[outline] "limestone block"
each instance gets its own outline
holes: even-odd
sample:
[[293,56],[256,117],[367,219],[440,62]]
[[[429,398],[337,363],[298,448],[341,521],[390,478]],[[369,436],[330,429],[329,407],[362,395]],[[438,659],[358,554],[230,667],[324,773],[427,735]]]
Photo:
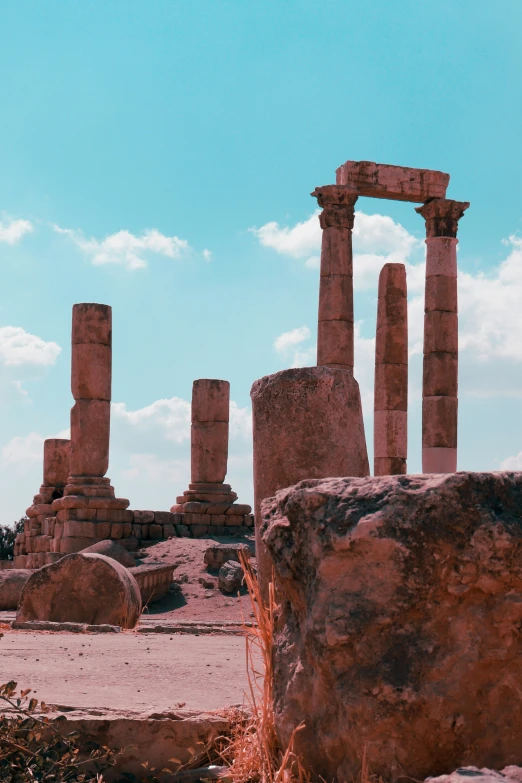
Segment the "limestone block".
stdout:
[[[224,513],[227,515],[243,515],[250,514],[252,510],[251,506],[244,504],[234,503],[228,507]],[[212,511],[208,513],[213,513]]]
[[173,520],[173,513],[166,511],[155,511],[154,514],[154,522],[159,525],[166,524],[172,524]]
[[424,398],[422,404],[422,442],[423,448],[432,447],[454,448],[457,444],[458,399],[454,397],[437,396]]
[[253,527],[254,525],[254,515],[250,514],[249,515],[245,515],[245,525],[248,527]]
[[242,526],[244,521],[244,515],[226,515],[226,520],[225,524],[232,527],[237,526]]
[[154,512],[147,510],[135,510],[134,513],[134,522],[137,524],[148,524],[154,521]]
[[123,538],[127,538],[132,535],[132,526],[131,522],[123,522]]
[[163,536],[163,527],[159,524],[150,524],[149,527],[149,538],[153,540],[161,540]]
[[96,521],[96,538],[103,540],[104,539],[109,539],[111,536],[111,522],[106,522]]
[[124,628],[133,628],[138,621],[141,611],[141,594],[135,579],[124,566],[112,559],[99,554],[83,553],[68,556],[32,575],[23,589],[17,614],[17,622],[40,620],[56,622],[77,622],[95,625],[102,624],[118,625]]
[[115,523],[111,523],[111,538],[114,539],[121,539],[123,536],[123,523],[117,522]]
[[50,551],[50,541],[53,539],[49,536],[44,535],[36,537],[34,551],[37,553],[44,553]]
[[145,540],[149,539],[150,538],[149,531],[150,525],[146,524],[142,524],[141,527],[141,538]]
[[168,539],[168,538],[176,536],[176,533],[174,525],[170,524],[166,525],[163,525],[163,538]]
[[227,518],[225,514],[213,514],[209,515],[210,520],[210,524],[213,526],[225,526]]
[[397,326],[386,326],[378,327],[376,331],[376,347],[375,360],[376,364],[388,363],[408,365],[408,334],[407,327],[403,325]]
[[206,536],[209,532],[209,526],[205,525],[196,524],[191,526],[191,533],[194,538],[200,538]]
[[64,522],[63,536],[66,537],[91,538],[95,538],[97,534],[97,527],[95,522],[89,521],[84,521],[68,520]]
[[231,507],[231,504],[227,502],[212,502],[208,504],[208,507],[205,513],[212,514],[210,515],[218,514],[216,515],[226,514],[228,509]]
[[363,196],[413,202],[425,202],[433,198],[445,198],[450,176],[440,171],[397,166],[366,161],[348,161],[336,170],[336,184],[341,185],[351,185]]
[[73,305],[72,318],[72,345],[88,343],[101,344],[111,346],[112,342],[112,309],[110,306],[94,303],[82,303]]
[[191,418],[192,422],[229,422],[229,409],[230,383],[224,380],[210,379],[201,379],[194,381],[192,391],[192,401]]
[[374,454],[375,458],[389,457],[396,457],[407,458],[407,410],[374,410]]
[[219,570],[218,581],[219,588],[223,593],[232,594],[237,593],[243,585],[244,574],[242,566],[237,562],[231,560],[224,563]]
[[458,309],[458,298],[456,277],[440,275],[426,277],[425,288],[425,311],[434,311],[436,310],[457,313]]
[[178,537],[190,537],[190,528],[187,526],[183,524],[176,524],[175,527]]
[[92,344],[74,345],[72,353],[71,390],[75,400],[88,399],[111,400],[111,369],[112,353],[110,345]]
[[402,410],[407,411],[408,401],[407,397],[408,387],[408,364],[376,364],[375,371],[375,396],[374,406],[375,410]]
[[22,569],[18,567],[14,569],[0,569],[0,610],[5,611],[9,611],[16,610],[24,585],[31,575],[33,571],[26,569]]
[[424,356],[423,363],[423,393],[425,397],[442,396],[457,397],[458,389],[458,359],[457,355],[446,352],[441,352],[437,353],[433,352]]
[[[372,774],[384,780],[410,779],[422,780],[473,762],[478,767],[501,768],[519,757],[522,722],[517,684],[522,681],[522,482],[522,472],[464,473],[445,475],[309,480],[282,491],[264,505],[262,535],[272,557],[281,594],[280,615],[276,621],[273,659],[276,726],[283,748],[300,722],[306,727],[294,735],[294,749],[318,780],[353,780],[360,772],[363,751]],[[469,779],[460,770],[458,780]]]
[[103,555],[116,561],[127,568],[134,567],[136,564],[135,558],[130,555],[126,549],[114,541],[110,540],[102,540],[82,550],[82,554],[91,553]]
[[235,561],[239,562],[239,556],[242,552],[246,559],[250,559],[251,554],[249,546],[244,543],[237,544],[214,544],[205,549],[204,560],[205,565],[211,570],[218,570],[226,561]]
[[108,469],[109,449],[110,417],[110,402],[103,400],[77,400],[71,410],[71,474],[75,476],[104,476]]
[[425,313],[424,322],[424,353],[427,354],[433,352],[448,352],[456,355],[458,352],[458,317],[456,313],[435,311]]
[[353,323],[351,322],[338,320],[318,321],[318,345],[317,364],[320,366],[333,364],[338,365],[342,368],[348,367],[353,367]]
[[92,538],[80,537],[62,537],[60,540],[60,553],[64,555],[79,552],[95,543]]
[[58,539],[62,538],[63,534],[63,523],[61,523],[58,519],[55,523],[54,530],[54,539]]
[[211,513],[210,509],[212,505],[210,502],[188,501],[183,506],[183,511],[185,512],[202,514]]
[[[306,478],[322,478],[330,476],[368,475],[369,469],[359,387],[350,371],[323,367],[286,370],[256,381],[252,387],[255,517],[260,520],[261,503],[265,498],[273,496],[276,491]],[[267,585],[271,574],[271,565],[257,530],[256,545],[259,578],[262,584]]]
[[332,274],[321,277],[320,289],[318,317],[320,321],[325,321],[340,320],[353,322],[353,281],[351,276],[340,274]]
[[193,483],[204,482],[219,483],[224,482],[227,470],[229,422],[193,422],[191,429],[191,474]]
[[70,473],[70,440],[54,438],[44,440],[44,464],[43,475],[44,485],[47,484],[54,488],[60,486],[64,486]]

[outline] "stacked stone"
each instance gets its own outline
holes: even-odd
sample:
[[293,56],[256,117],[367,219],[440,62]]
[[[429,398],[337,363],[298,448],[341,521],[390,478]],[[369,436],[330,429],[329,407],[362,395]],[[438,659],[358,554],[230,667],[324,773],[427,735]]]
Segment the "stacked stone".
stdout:
[[407,418],[408,388],[408,343],[406,270],[404,265],[399,263],[386,263],[382,269],[379,278],[375,365],[374,406],[374,472],[375,476],[402,474],[407,473]]
[[230,385],[228,381],[212,379],[201,379],[194,381],[192,393],[191,422],[191,481],[189,487],[171,508],[172,514],[181,515],[179,524],[189,528],[193,537],[200,537],[208,534],[225,535],[230,533],[249,532],[253,525],[250,505],[236,504],[237,494],[224,481],[227,473],[229,426],[229,409]]
[[72,337],[72,392],[75,402],[71,412],[71,449],[70,472],[62,497],[53,501],[52,510],[56,517],[51,551],[63,554],[78,552],[97,541],[110,538],[127,540],[127,548],[137,548],[138,542],[132,538],[133,513],[127,510],[129,503],[127,499],[114,497],[114,490],[105,474],[108,468],[109,448],[112,359],[112,312],[109,306],[92,303],[84,303],[73,306]]
[[352,247],[352,231],[354,223],[354,207],[359,192],[351,186],[329,185],[316,188],[311,195],[317,198],[318,203],[323,209],[319,217],[322,233],[318,325],[317,366],[353,370],[354,358],[353,264]]
[[51,504],[58,498],[62,497],[69,472],[70,458],[70,441],[66,439],[48,439],[44,441],[43,482],[38,493],[33,499],[33,503],[26,511],[27,519],[24,524],[24,531],[17,536],[15,543],[15,562],[17,568],[38,568],[55,561],[57,557],[52,551],[51,545],[54,536],[55,520]]
[[422,473],[442,473],[455,472],[457,468],[458,367],[457,254],[456,256],[458,221],[469,206],[469,202],[459,202],[449,199],[435,198],[415,210],[426,220],[426,243],[427,247],[426,268],[423,379],[422,438]]

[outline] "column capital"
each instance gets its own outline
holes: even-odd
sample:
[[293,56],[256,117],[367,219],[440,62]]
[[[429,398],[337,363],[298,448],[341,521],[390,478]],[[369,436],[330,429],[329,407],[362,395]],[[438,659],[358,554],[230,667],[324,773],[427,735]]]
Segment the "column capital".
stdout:
[[310,195],[317,199],[319,206],[323,208],[323,212],[319,216],[320,224],[322,229],[333,227],[350,229],[352,231],[354,223],[354,206],[359,194],[357,190],[350,186],[330,185],[317,187]]
[[423,206],[415,208],[415,211],[421,215],[426,221],[426,234],[427,238],[438,237],[443,237],[456,238],[458,229],[458,221],[463,215],[465,210],[470,206],[470,202],[460,202],[449,199],[436,198],[426,202]]

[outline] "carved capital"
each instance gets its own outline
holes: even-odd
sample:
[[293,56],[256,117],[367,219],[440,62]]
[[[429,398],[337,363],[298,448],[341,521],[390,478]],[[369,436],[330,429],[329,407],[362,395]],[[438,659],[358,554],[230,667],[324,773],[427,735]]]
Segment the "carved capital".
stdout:
[[459,219],[463,216],[465,210],[470,206],[470,202],[460,202],[448,199],[432,199],[415,210],[426,220],[426,235],[428,238],[435,237],[448,237],[455,238],[457,235]]
[[319,218],[320,224],[322,229],[333,227],[350,229],[352,231],[354,223],[354,206],[359,194],[357,190],[349,186],[329,185],[316,188],[311,195],[317,199],[319,206],[323,208],[323,212],[320,213]]

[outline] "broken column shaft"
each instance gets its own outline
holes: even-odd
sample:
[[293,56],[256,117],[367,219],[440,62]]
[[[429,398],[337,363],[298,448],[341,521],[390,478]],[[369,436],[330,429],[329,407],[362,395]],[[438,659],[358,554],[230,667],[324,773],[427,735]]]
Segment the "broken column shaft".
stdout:
[[426,264],[423,377],[422,434],[422,473],[442,473],[455,472],[457,468],[458,365],[457,254],[456,256],[458,222],[470,203],[444,199],[433,199],[415,210],[426,220],[426,243],[427,247]]
[[374,476],[386,475],[405,474],[407,470],[407,414],[408,392],[408,338],[407,315],[407,287],[405,265],[398,263],[386,263],[382,269],[379,278],[375,365],[374,406]]
[[316,188],[312,194],[323,209],[319,217],[322,234],[318,326],[317,365],[335,368],[353,370],[354,358],[353,268],[352,249],[352,232],[354,220],[354,206],[358,196],[357,191],[348,186],[329,185]]

